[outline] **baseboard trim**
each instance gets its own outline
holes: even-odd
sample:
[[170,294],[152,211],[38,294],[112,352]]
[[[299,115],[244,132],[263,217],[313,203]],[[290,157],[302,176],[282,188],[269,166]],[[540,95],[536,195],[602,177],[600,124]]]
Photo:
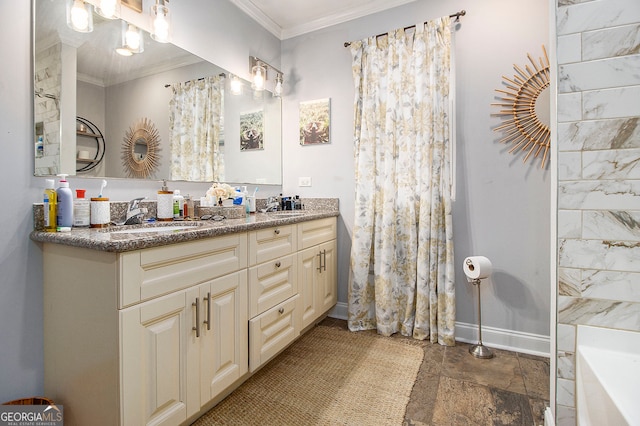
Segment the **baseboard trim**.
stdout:
[[[550,337],[536,334],[484,326],[482,327],[483,339],[483,344],[489,347],[494,348],[546,357],[550,356]],[[477,325],[468,323],[456,322],[455,332],[457,341],[468,343],[477,343]],[[343,302],[338,302],[328,313],[329,317],[345,320],[348,318],[348,304]]]

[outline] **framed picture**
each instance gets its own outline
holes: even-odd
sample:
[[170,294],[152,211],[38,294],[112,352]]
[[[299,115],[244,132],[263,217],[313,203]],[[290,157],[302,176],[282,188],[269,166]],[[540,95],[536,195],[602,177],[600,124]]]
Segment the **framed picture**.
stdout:
[[260,110],[258,111],[242,113],[240,115],[240,151],[255,150],[260,150],[264,149],[264,112]]
[[142,0],[122,0],[122,4],[127,7],[138,12],[142,12]]
[[309,145],[326,144],[330,143],[330,98],[301,102],[300,105],[300,145]]

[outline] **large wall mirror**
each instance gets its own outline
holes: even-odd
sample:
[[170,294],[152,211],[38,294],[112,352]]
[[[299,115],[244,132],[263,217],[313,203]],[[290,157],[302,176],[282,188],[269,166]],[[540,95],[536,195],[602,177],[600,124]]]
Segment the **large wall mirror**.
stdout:
[[[123,157],[123,144],[127,147],[127,137],[139,122],[151,123],[157,131],[158,149],[155,158],[156,163],[144,177],[156,180],[217,181],[237,183],[282,185],[281,100],[266,90],[257,98],[247,81],[240,79],[241,93],[230,91],[232,74],[170,43],[158,43],[144,33],[144,51],[127,57],[117,54],[116,49],[121,43],[123,21],[104,19],[94,12],[94,30],[87,34],[71,30],[66,24],[65,0],[34,0],[33,8],[34,42],[34,175],[47,176],[63,173],[85,177],[127,178],[132,176]],[[177,120],[175,105],[177,94],[183,88],[211,83],[215,92],[207,98],[215,98],[215,104],[207,119],[215,121],[215,132],[206,132],[207,142],[197,136],[182,142],[188,146],[178,149],[176,143]],[[203,154],[211,158],[207,173],[193,173]],[[145,155],[131,148],[134,162],[145,162]],[[183,122],[194,121],[188,114],[188,103],[180,111]],[[102,133],[98,138],[81,123],[88,122]],[[94,167],[87,167],[95,157],[102,158]]]

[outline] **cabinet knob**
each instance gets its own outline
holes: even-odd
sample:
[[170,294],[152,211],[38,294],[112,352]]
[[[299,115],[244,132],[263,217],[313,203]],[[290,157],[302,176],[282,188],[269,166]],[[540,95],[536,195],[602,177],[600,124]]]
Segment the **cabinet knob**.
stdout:
[[275,234],[278,235],[280,234],[280,230],[276,228],[274,231]]
[[278,261],[275,263],[275,267],[278,268],[282,267],[281,266],[281,262],[279,261]]
[[284,307],[283,309],[282,307],[278,309],[279,314],[283,314],[284,312]]

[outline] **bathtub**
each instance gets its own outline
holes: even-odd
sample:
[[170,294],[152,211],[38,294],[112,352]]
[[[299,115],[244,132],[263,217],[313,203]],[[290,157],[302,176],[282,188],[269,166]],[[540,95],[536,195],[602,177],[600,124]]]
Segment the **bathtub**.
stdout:
[[634,332],[586,326],[577,326],[576,366],[576,408],[577,424],[581,426],[594,425],[603,426],[640,425],[640,345],[640,332]]

